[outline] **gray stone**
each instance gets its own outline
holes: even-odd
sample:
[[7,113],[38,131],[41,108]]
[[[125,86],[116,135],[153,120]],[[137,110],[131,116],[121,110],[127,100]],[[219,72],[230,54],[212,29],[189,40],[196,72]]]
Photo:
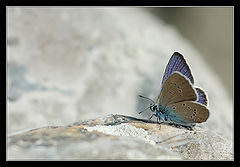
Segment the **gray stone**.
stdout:
[[153,122],[146,123],[146,120],[137,119],[132,117],[120,115],[108,115],[110,116],[79,122],[68,126],[50,127],[45,127],[31,130],[26,132],[13,135],[8,137],[8,157],[10,160],[23,159],[40,159],[44,160],[61,159],[70,159],[68,160],[80,159],[91,160],[89,159],[120,160],[174,160],[232,160],[233,158],[231,144],[220,136],[212,132],[206,131],[201,128],[197,127],[192,130],[188,130],[184,128],[178,128],[164,124],[161,125]]

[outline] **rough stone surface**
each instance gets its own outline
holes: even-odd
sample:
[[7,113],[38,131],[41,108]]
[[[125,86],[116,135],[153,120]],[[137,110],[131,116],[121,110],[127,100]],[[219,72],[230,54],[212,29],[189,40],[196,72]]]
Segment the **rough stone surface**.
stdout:
[[[202,60],[201,56],[188,41],[183,38],[175,28],[159,20],[149,13],[139,8],[56,8],[27,8],[9,7],[7,11],[7,36],[8,42],[7,51],[8,79],[7,124],[8,135],[30,129],[46,126],[65,126],[74,122],[99,117],[101,118],[109,114],[116,114],[129,115],[141,118],[148,118],[151,113],[146,112],[139,116],[138,112],[150,104],[144,100],[137,97],[138,93],[154,99],[158,96],[161,80],[166,65],[173,51],[180,51],[185,57],[192,70],[196,86],[200,87],[208,93],[210,116],[206,123],[199,125],[203,132],[211,132],[224,138],[232,145],[233,133],[233,104],[229,99],[225,89],[215,73],[211,69],[206,62]],[[47,154],[41,146],[37,148],[39,154],[43,153],[45,157],[52,157],[55,149],[49,149]],[[11,155],[24,156],[15,144],[10,150]],[[25,157],[37,155],[33,146]],[[205,143],[200,143],[201,146],[192,144],[192,147],[205,147]],[[181,157],[187,156],[188,152],[182,152]],[[93,124],[100,120],[94,119]],[[220,153],[215,158],[222,157]],[[99,138],[99,142],[105,141]],[[217,137],[212,139],[218,141]],[[70,148],[66,154],[71,152]]]
[[46,127],[35,129],[22,133],[9,136],[8,141],[8,159],[83,159],[103,159],[107,160],[112,159],[117,160],[115,159],[127,160],[132,159],[151,160],[232,160],[233,158],[231,144],[220,136],[212,132],[206,131],[198,127],[193,128],[193,130],[188,130],[184,128],[175,128],[177,127],[162,124],[162,125],[152,122],[147,124],[145,120],[136,119],[132,117],[120,115],[111,115],[104,117],[77,123],[68,126]]

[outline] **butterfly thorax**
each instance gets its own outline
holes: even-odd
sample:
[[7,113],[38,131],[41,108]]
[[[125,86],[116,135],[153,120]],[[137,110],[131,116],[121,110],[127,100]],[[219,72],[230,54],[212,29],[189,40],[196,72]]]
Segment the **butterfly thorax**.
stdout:
[[161,119],[159,120],[166,121],[164,122],[170,121],[168,116],[165,112],[165,107],[164,107],[161,105],[156,104],[152,104],[151,103],[150,108],[151,111],[156,113],[156,117],[157,116]]
[[171,122],[171,121],[168,116],[168,114],[165,107],[161,105],[158,105],[158,110],[157,108],[156,114],[160,119],[161,120],[165,122]]

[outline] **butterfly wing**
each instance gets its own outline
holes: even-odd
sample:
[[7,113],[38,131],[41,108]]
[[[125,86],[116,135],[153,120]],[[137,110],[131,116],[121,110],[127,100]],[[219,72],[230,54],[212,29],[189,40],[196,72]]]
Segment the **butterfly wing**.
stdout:
[[199,88],[195,88],[197,92],[198,96],[198,98],[197,102],[203,104],[207,106],[207,98],[205,92]]
[[189,67],[186,62],[186,61],[183,56],[179,53],[178,52],[174,52],[167,65],[164,73],[160,90],[161,91],[164,84],[167,79],[173,72],[177,71],[184,75],[185,76],[190,80],[192,84],[194,84],[194,80]]
[[163,108],[169,104],[185,101],[193,101],[197,100],[197,93],[190,82],[185,76],[178,72],[174,72],[169,76],[165,82],[159,95],[157,100],[157,104]]
[[204,122],[208,119],[209,115],[209,111],[206,106],[203,105],[199,103],[195,102],[187,101],[183,101],[185,102],[180,102],[166,106],[165,110],[168,115],[169,119],[176,123],[183,124],[199,123]]

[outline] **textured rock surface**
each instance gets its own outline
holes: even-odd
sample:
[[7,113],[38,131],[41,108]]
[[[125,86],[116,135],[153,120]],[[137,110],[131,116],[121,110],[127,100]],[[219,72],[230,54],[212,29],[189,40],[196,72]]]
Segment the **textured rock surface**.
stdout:
[[198,127],[193,128],[191,131],[183,128],[177,128],[173,126],[165,125],[160,125],[152,122],[147,124],[145,120],[142,120],[131,117],[120,115],[108,115],[110,116],[75,123],[67,127],[60,126],[58,127],[46,127],[32,130],[22,133],[13,135],[9,137],[8,142],[9,149],[8,152],[9,159],[116,159],[138,159],[181,160],[232,160],[233,158],[231,144],[220,136],[212,132],[206,131]]
[[[186,58],[192,70],[196,86],[200,87],[207,92],[209,100],[210,117],[202,128],[204,132],[212,132],[225,138],[232,144],[233,128],[233,114],[232,101],[230,101],[224,88],[217,76],[206,63],[201,59],[201,55],[175,29],[141,9],[129,8],[105,8],[100,9],[88,8],[7,8],[8,46],[7,58],[8,68],[8,92],[7,117],[8,135],[19,131],[47,126],[64,126],[76,121],[99,117],[103,117],[108,114],[117,114],[130,115],[141,118],[148,118],[151,113],[147,112],[140,116],[136,113],[149,105],[145,100],[139,99],[137,95],[141,94],[154,99],[158,96],[161,81],[164,69],[173,51],[180,51]],[[36,149],[32,146],[28,156],[33,156]],[[11,148],[11,153],[17,155],[19,150]],[[40,152],[42,147],[37,147]]]

